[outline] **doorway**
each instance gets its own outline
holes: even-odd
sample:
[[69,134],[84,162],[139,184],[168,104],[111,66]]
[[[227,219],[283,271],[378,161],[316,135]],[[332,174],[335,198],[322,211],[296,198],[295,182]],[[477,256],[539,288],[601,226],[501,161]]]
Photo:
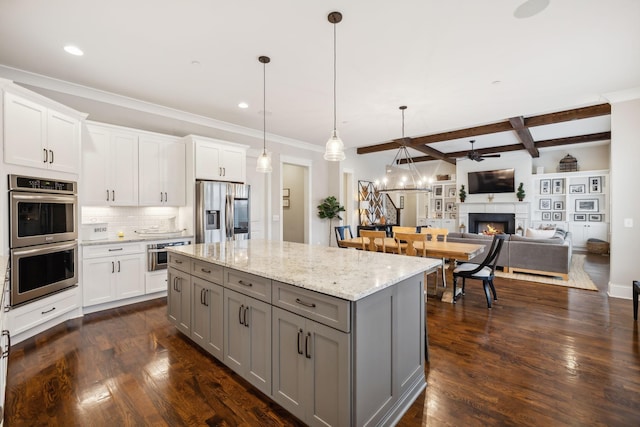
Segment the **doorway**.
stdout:
[[302,243],[309,243],[310,239],[310,207],[309,209],[310,166],[299,160],[293,159],[286,159],[281,162],[282,192],[282,198],[281,202],[282,210],[281,235],[283,241]]

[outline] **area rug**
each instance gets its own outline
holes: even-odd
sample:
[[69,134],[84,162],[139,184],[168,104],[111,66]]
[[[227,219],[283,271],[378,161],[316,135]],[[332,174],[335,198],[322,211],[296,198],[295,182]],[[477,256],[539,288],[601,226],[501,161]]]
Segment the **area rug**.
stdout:
[[569,279],[566,281],[559,278],[525,273],[507,273],[500,271],[496,271],[495,275],[499,277],[555,285],[597,291],[598,289],[583,268],[586,256],[582,254],[573,254],[569,275]]

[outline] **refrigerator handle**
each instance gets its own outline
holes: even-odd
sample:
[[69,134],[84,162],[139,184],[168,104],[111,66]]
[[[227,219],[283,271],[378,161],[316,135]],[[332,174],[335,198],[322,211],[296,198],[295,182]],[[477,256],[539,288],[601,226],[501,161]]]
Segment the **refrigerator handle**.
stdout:
[[234,218],[233,220],[234,212],[234,197],[231,193],[226,195],[225,212],[225,227],[226,237],[230,239],[234,238]]

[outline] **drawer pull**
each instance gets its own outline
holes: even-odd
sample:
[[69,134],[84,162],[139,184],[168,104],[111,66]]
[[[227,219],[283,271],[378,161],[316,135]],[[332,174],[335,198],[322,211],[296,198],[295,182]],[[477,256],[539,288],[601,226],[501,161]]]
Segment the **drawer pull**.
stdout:
[[246,308],[245,306],[244,312],[243,325],[244,323],[245,327],[249,327],[249,324],[247,318],[247,314],[249,310],[249,306],[247,306]]
[[55,307],[51,308],[50,310],[47,310],[40,313],[43,315],[49,313],[55,310]]
[[175,260],[173,261],[177,264],[181,264],[184,263],[180,260]]
[[243,322],[242,315],[244,307],[244,305],[241,305],[239,308],[239,314],[238,312],[239,322],[240,324],[244,324]]
[[241,279],[238,283],[245,286],[250,287],[254,286],[253,285],[251,282],[247,283],[242,280]]
[[201,268],[201,271],[207,274],[211,274],[211,270],[207,270],[203,268]]
[[121,251],[124,249],[122,248],[111,248],[110,247],[109,252],[117,251]]
[[306,307],[315,308],[316,306],[316,304],[314,303],[310,303],[302,300],[298,298],[296,298],[295,302]]
[[311,333],[307,333],[307,335],[305,338],[305,357],[309,359],[311,359],[311,355],[309,347],[310,347]]

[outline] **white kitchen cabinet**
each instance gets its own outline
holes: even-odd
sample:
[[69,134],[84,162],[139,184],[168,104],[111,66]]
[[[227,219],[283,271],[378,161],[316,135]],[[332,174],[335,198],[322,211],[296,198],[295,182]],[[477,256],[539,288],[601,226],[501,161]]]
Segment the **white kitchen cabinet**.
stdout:
[[203,179],[244,183],[246,179],[246,147],[221,141],[206,139],[199,137],[187,137],[195,146],[195,169],[196,179]]
[[141,135],[138,142],[139,158],[139,168],[138,172],[139,182],[139,206],[184,206],[186,202],[186,175],[185,167],[186,153],[184,144],[174,138],[164,138],[157,136]]
[[83,251],[83,303],[85,307],[133,297],[145,294],[145,282],[144,278],[145,262],[144,248],[142,244],[123,244],[121,245],[101,245],[85,247]]
[[267,303],[226,288],[223,292],[224,296],[224,347],[223,351],[224,357],[223,362],[229,367],[240,375],[265,394],[271,395],[271,305]]
[[444,228],[451,232],[457,232],[456,219],[432,219],[429,218],[425,219],[418,219],[418,226],[425,226],[433,228]]
[[572,234],[572,243],[574,247],[581,248],[586,248],[588,239],[593,238],[609,242],[608,232],[609,224],[607,223],[602,223],[592,222],[588,223],[576,222],[575,221],[570,223],[570,230]]
[[80,168],[80,153],[81,115],[73,116],[70,109],[65,113],[43,105],[39,102],[5,91],[4,96],[4,140],[5,159],[7,163],[77,174]]
[[138,202],[138,137],[135,133],[111,127],[91,125],[87,126],[88,132],[83,144],[82,155],[83,162],[82,197],[82,204],[86,206],[136,206]]

